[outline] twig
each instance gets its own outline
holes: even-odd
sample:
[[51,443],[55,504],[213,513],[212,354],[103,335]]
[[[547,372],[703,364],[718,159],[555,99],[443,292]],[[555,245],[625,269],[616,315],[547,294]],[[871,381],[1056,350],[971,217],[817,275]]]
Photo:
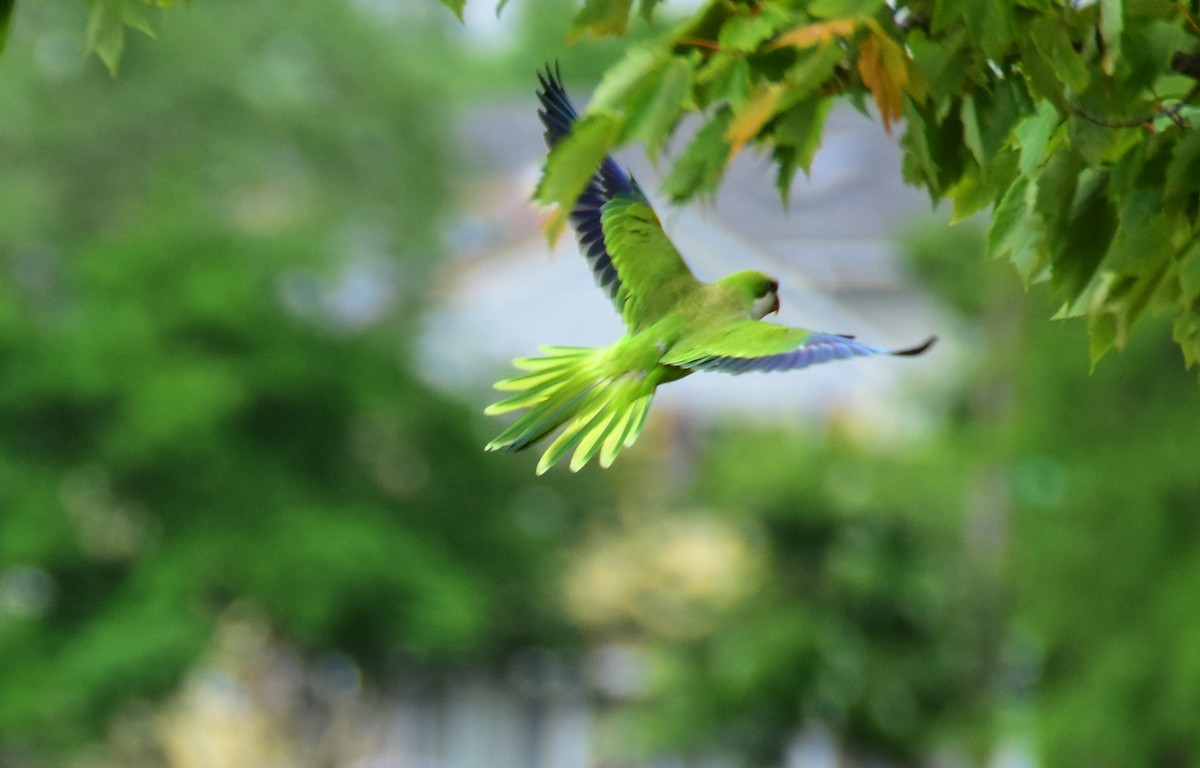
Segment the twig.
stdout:
[[1161,103],[1155,112],[1135,118],[1131,118],[1116,120],[1094,113],[1081,106],[1071,105],[1072,112],[1085,120],[1101,126],[1115,129],[1122,128],[1151,127],[1154,120],[1160,117],[1166,117],[1182,129],[1188,127],[1180,115],[1184,107],[1190,104],[1200,93],[1200,82],[1197,82],[1191,89],[1170,108],[1165,108]]
[[699,38],[684,37],[676,41],[676,45],[689,45],[719,52],[723,49],[717,42]]

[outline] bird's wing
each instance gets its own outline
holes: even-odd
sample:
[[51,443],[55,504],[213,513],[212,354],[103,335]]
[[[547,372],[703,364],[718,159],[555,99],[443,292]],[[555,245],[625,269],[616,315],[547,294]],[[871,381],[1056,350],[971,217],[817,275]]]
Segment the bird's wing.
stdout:
[[[628,326],[633,330],[655,320],[668,310],[683,290],[698,283],[665,233],[647,198],[635,180],[620,167],[611,156],[606,156],[575,204],[569,218],[597,283],[613,301]],[[558,74],[548,68],[537,75],[542,89],[536,93],[543,108],[537,111],[545,128],[544,138],[551,149],[568,134],[579,115],[570,102]]]
[[919,345],[907,349],[891,350],[863,344],[852,337],[787,327],[756,320],[744,319],[723,327],[683,338],[661,359],[663,363],[693,370],[704,370],[738,374],[754,371],[764,372],[793,370],[828,361],[859,356],[890,355],[911,356],[921,354],[937,340],[933,336]]

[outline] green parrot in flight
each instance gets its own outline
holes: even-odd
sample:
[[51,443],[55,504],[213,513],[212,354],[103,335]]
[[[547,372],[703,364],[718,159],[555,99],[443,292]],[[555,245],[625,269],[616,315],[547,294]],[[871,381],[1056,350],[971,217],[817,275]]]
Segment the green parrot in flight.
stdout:
[[[778,325],[761,320],[780,309],[777,280],[758,271],[741,271],[711,283],[699,282],[670,241],[643,190],[611,157],[605,157],[568,216],[597,284],[612,299],[627,328],[627,333],[609,346],[598,348],[540,346],[542,356],[518,358],[512,364],[526,373],[496,382],[495,389],[513,394],[485,409],[489,416],[526,408],[526,412],[486,446],[486,450],[520,451],[562,429],[543,454],[536,470],[539,476],[574,450],[569,467],[576,472],[598,454],[601,467],[610,466],[622,448],[631,446],[641,434],[656,388],[701,370],[735,374],[792,370],[832,360],[875,355],[918,355],[933,345],[936,336],[911,349],[887,350],[863,344],[852,337]],[[542,89],[537,92],[546,143],[551,149],[569,133],[578,115],[567,96],[559,73],[548,68],[537,75]]]

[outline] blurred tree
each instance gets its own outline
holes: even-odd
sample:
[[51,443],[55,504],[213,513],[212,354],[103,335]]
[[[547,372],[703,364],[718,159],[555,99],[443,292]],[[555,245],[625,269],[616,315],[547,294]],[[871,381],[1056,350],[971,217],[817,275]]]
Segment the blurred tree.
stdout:
[[[544,188],[542,201],[569,211],[588,178],[586,161],[622,144],[640,140],[653,158],[671,140],[685,114],[701,113],[701,125],[678,155],[664,181],[664,191],[677,201],[715,192],[730,158],[750,143],[768,150],[778,167],[778,188],[786,202],[796,170],[808,170],[833,99],[845,98],[865,112],[872,102],[885,130],[903,120],[904,177],[939,199],[951,198],[956,219],[994,205],[988,250],[1012,261],[1026,282],[1049,282],[1064,316],[1087,317],[1093,363],[1113,346],[1122,347],[1147,309],[1172,317],[1171,333],[1189,367],[1200,363],[1200,242],[1196,238],[1200,134],[1193,130],[1200,84],[1200,25],[1184,4],[1046,1],[1015,4],[1002,0],[885,2],[881,0],[710,0],[648,45],[631,45],[623,61],[609,69],[588,111],[586,138],[558,145],[547,167],[575,177],[573,183]],[[624,35],[633,9],[632,0],[587,0],[566,37]],[[649,18],[660,0],[641,0],[637,8]],[[459,14],[464,0],[441,0]]]
[[409,369],[408,344],[427,292],[453,167],[446,151],[448,115],[437,91],[435,59],[448,44],[440,20],[402,5],[295,3],[281,28],[276,8],[213,1],[165,17],[157,44],[126,51],[117,81],[77,53],[81,8],[22,4],[0,70],[0,153],[8,159],[0,191],[0,479],[0,743],[70,746],[88,737],[123,701],[168,690],[202,647],[223,607],[249,600],[303,648],[342,648],[369,666],[399,659],[476,659],[560,627],[544,598],[554,554],[544,543],[562,528],[563,504],[550,489],[533,498],[495,462],[485,462],[472,414],[431,392]]
[[1194,725],[1200,709],[1200,628],[1191,605],[1200,581],[1200,476],[1195,448],[1200,428],[1200,410],[1191,405],[1196,385],[1176,367],[1170,343],[1152,327],[1132,340],[1119,365],[1101,367],[1088,377],[1081,373],[1086,356],[1069,324],[1039,321],[1050,299],[1041,290],[1023,298],[1001,289],[992,269],[962,259],[962,250],[928,240],[917,251],[922,273],[941,275],[946,295],[980,324],[989,358],[981,367],[981,379],[953,408],[961,435],[974,435],[967,450],[990,468],[978,483],[998,516],[1001,574],[1009,618],[1002,648],[1008,695],[1033,713],[1039,755],[1047,766],[1141,766],[1190,765],[1200,762],[1200,737]]
[[857,430],[836,426],[819,436],[782,428],[759,430],[729,426],[714,435],[686,500],[707,505],[759,546],[761,585],[725,610],[710,631],[686,639],[650,632],[656,671],[650,697],[632,724],[643,748],[652,752],[669,747],[734,754],[747,765],[782,765],[789,745],[806,726],[830,731],[843,754],[887,760],[886,764],[919,765],[948,744],[977,753],[986,747],[992,698],[996,692],[994,642],[1001,618],[994,604],[995,582],[963,542],[961,510],[974,463],[952,464],[949,448],[936,443],[873,448],[851,437]]
[[1200,764],[1200,733],[1196,726],[1200,703],[1200,627],[1194,607],[1200,581],[1200,460],[1197,453],[1200,411],[1192,405],[1195,383],[1174,369],[1172,349],[1151,327],[1130,345],[1120,366],[1104,366],[1087,380],[1069,367],[1083,357],[1061,327],[1029,329],[1019,354],[1014,390],[1013,454],[1005,470],[1013,504],[1013,544],[1009,566],[1019,627],[1037,643],[1028,651],[1043,676],[1036,697],[1047,765],[1163,766]]
[[1191,608],[1200,572],[1200,484],[1194,447],[1200,411],[1180,405],[1193,398],[1194,382],[1172,361],[1172,350],[1161,334],[1143,333],[1123,352],[1123,364],[1086,374],[1086,352],[1067,323],[1045,324],[1046,293],[1024,295],[980,255],[985,245],[977,228],[918,232],[908,243],[916,268],[969,323],[974,346],[988,351],[946,398],[939,430],[896,445],[861,439],[871,431],[848,415],[817,434],[730,426],[709,442],[688,499],[721,512],[762,543],[766,581],[701,637],[646,636],[660,670],[635,725],[648,746],[727,750],[763,765],[778,765],[790,742],[807,724],[829,729],[842,752],[915,766],[942,752],[983,764],[1001,743],[1025,744],[1044,765],[1187,766],[1200,760],[1194,717],[1200,706],[1200,627]]

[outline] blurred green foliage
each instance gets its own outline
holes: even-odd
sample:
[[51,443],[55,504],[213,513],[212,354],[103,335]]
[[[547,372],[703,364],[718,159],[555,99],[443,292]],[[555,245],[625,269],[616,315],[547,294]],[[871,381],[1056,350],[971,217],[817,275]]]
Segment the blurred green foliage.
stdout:
[[[448,111],[433,83],[430,57],[451,44],[434,15],[314,1],[290,4],[284,26],[275,8],[218,1],[172,11],[159,26],[159,39],[125,50],[119,80],[79,53],[83,8],[20,5],[0,71],[0,154],[7,159],[0,194],[0,690],[0,730],[6,742],[68,747],[94,736],[107,717],[131,698],[166,692],[208,642],[214,620],[229,606],[254,606],[302,648],[344,648],[369,667],[395,661],[482,658],[564,625],[543,606],[556,556],[520,502],[525,486],[481,453],[473,410],[433,393],[410,371],[408,349],[436,259],[452,173]],[[568,512],[550,503],[551,519]]]
[[1194,405],[1195,381],[1174,369],[1175,353],[1155,332],[1165,324],[1160,317],[1125,349],[1120,365],[1101,365],[1090,379],[1069,370],[1087,354],[1063,327],[1031,329],[1023,344],[1015,377],[1012,454],[1004,468],[1013,503],[1012,548],[1006,572],[1012,590],[1017,626],[1039,638],[1042,675],[1037,698],[1047,765],[1191,766],[1200,762],[1200,734],[1195,725],[1200,707],[1200,625],[1194,612],[1200,577],[1200,411]]
[[1051,767],[1192,765],[1200,759],[1195,713],[1200,710],[1200,627],[1192,607],[1200,579],[1200,476],[1196,451],[1200,425],[1193,380],[1178,368],[1169,340],[1152,328],[1134,338],[1119,362],[1086,374],[1088,350],[1068,322],[1045,323],[1046,293],[1023,294],[1001,263],[982,259],[983,236],[979,228],[934,226],[913,231],[906,242],[914,269],[963,320],[975,358],[941,405],[941,426],[920,437],[884,444],[861,440],[862,429],[838,424],[812,434],[729,425],[712,435],[689,497],[723,511],[761,537],[771,577],[757,596],[731,611],[712,635],[690,643],[654,643],[663,670],[637,721],[646,744],[734,749],[760,765],[775,765],[805,722],[827,727],[845,751],[904,765],[924,765],[932,753],[983,764],[1001,743],[1029,744],[1034,758]]
[[[490,54],[457,51],[436,4],[291,4],[284,29],[274,8],[206,0],[154,19],[159,39],[125,46],[119,79],[79,51],[89,21],[84,6],[18,5],[0,75],[0,495],[0,763],[21,743],[38,750],[79,746],[131,700],[172,690],[229,610],[253,609],[305,650],[344,649],[372,671],[403,661],[463,663],[546,642],[580,642],[561,607],[559,567],[574,545],[576,508],[601,521],[617,497],[654,515],[697,506],[743,534],[761,563],[733,605],[705,606],[701,630],[643,637],[654,663],[650,692],[635,708],[642,748],[732,752],[747,762],[774,765],[799,728],[817,721],[850,753],[918,765],[943,749],[982,763],[998,739],[1032,737],[1045,765],[1163,766],[1200,763],[1200,627],[1193,604],[1200,577],[1200,486],[1194,382],[1180,372],[1164,326],[1134,333],[1120,360],[1086,376],[1088,350],[1070,323],[1045,323],[1052,302],[1036,286],[1024,297],[1003,265],[982,260],[983,234],[968,227],[918,231],[907,241],[916,273],[964,323],[969,356],[963,378],[944,388],[934,428],[899,443],[875,444],[840,423],[812,433],[727,425],[706,436],[689,481],[645,463],[644,476],[591,474],[534,481],[526,469],[483,456],[474,409],[432,392],[410,370],[409,346],[426,297],[456,169],[450,131],[452,103],[495,82],[516,82],[556,54],[571,19],[541,0],[519,3],[518,43],[484,74],[476,65]],[[619,43],[564,53],[571,76],[594,76]]]
[[1192,607],[1200,582],[1200,409],[1195,408],[1195,381],[1177,370],[1175,352],[1162,331],[1168,320],[1160,317],[1132,339],[1121,360],[1099,366],[1091,376],[1081,373],[1088,355],[1071,322],[1042,323],[1038,317],[1052,301],[1041,291],[1017,297],[991,264],[968,269],[962,248],[915,248],[919,269],[944,276],[962,272],[962,282],[944,289],[978,324],[987,361],[956,407],[963,421],[948,436],[952,448],[957,434],[973,436],[971,453],[990,466],[992,501],[1005,509],[1001,578],[1009,608],[1004,650],[1010,666],[1007,693],[1034,713],[1040,757],[1050,766],[1105,765],[1137,766],[1186,765],[1200,763],[1200,736],[1195,727],[1195,713],[1200,711],[1200,627]]
[[991,674],[987,640],[999,620],[989,604],[976,602],[990,593],[971,552],[961,547],[961,502],[965,472],[945,473],[940,452],[927,450],[876,452],[837,431],[817,437],[783,429],[759,431],[729,428],[713,436],[694,495],[757,530],[771,578],[758,593],[729,613],[719,630],[693,645],[666,652],[662,699],[651,709],[656,741],[686,742],[715,737],[753,759],[755,765],[778,765],[787,744],[806,723],[818,723],[834,732],[850,753],[867,752],[907,764],[920,764],[943,739],[969,734],[988,704]]

